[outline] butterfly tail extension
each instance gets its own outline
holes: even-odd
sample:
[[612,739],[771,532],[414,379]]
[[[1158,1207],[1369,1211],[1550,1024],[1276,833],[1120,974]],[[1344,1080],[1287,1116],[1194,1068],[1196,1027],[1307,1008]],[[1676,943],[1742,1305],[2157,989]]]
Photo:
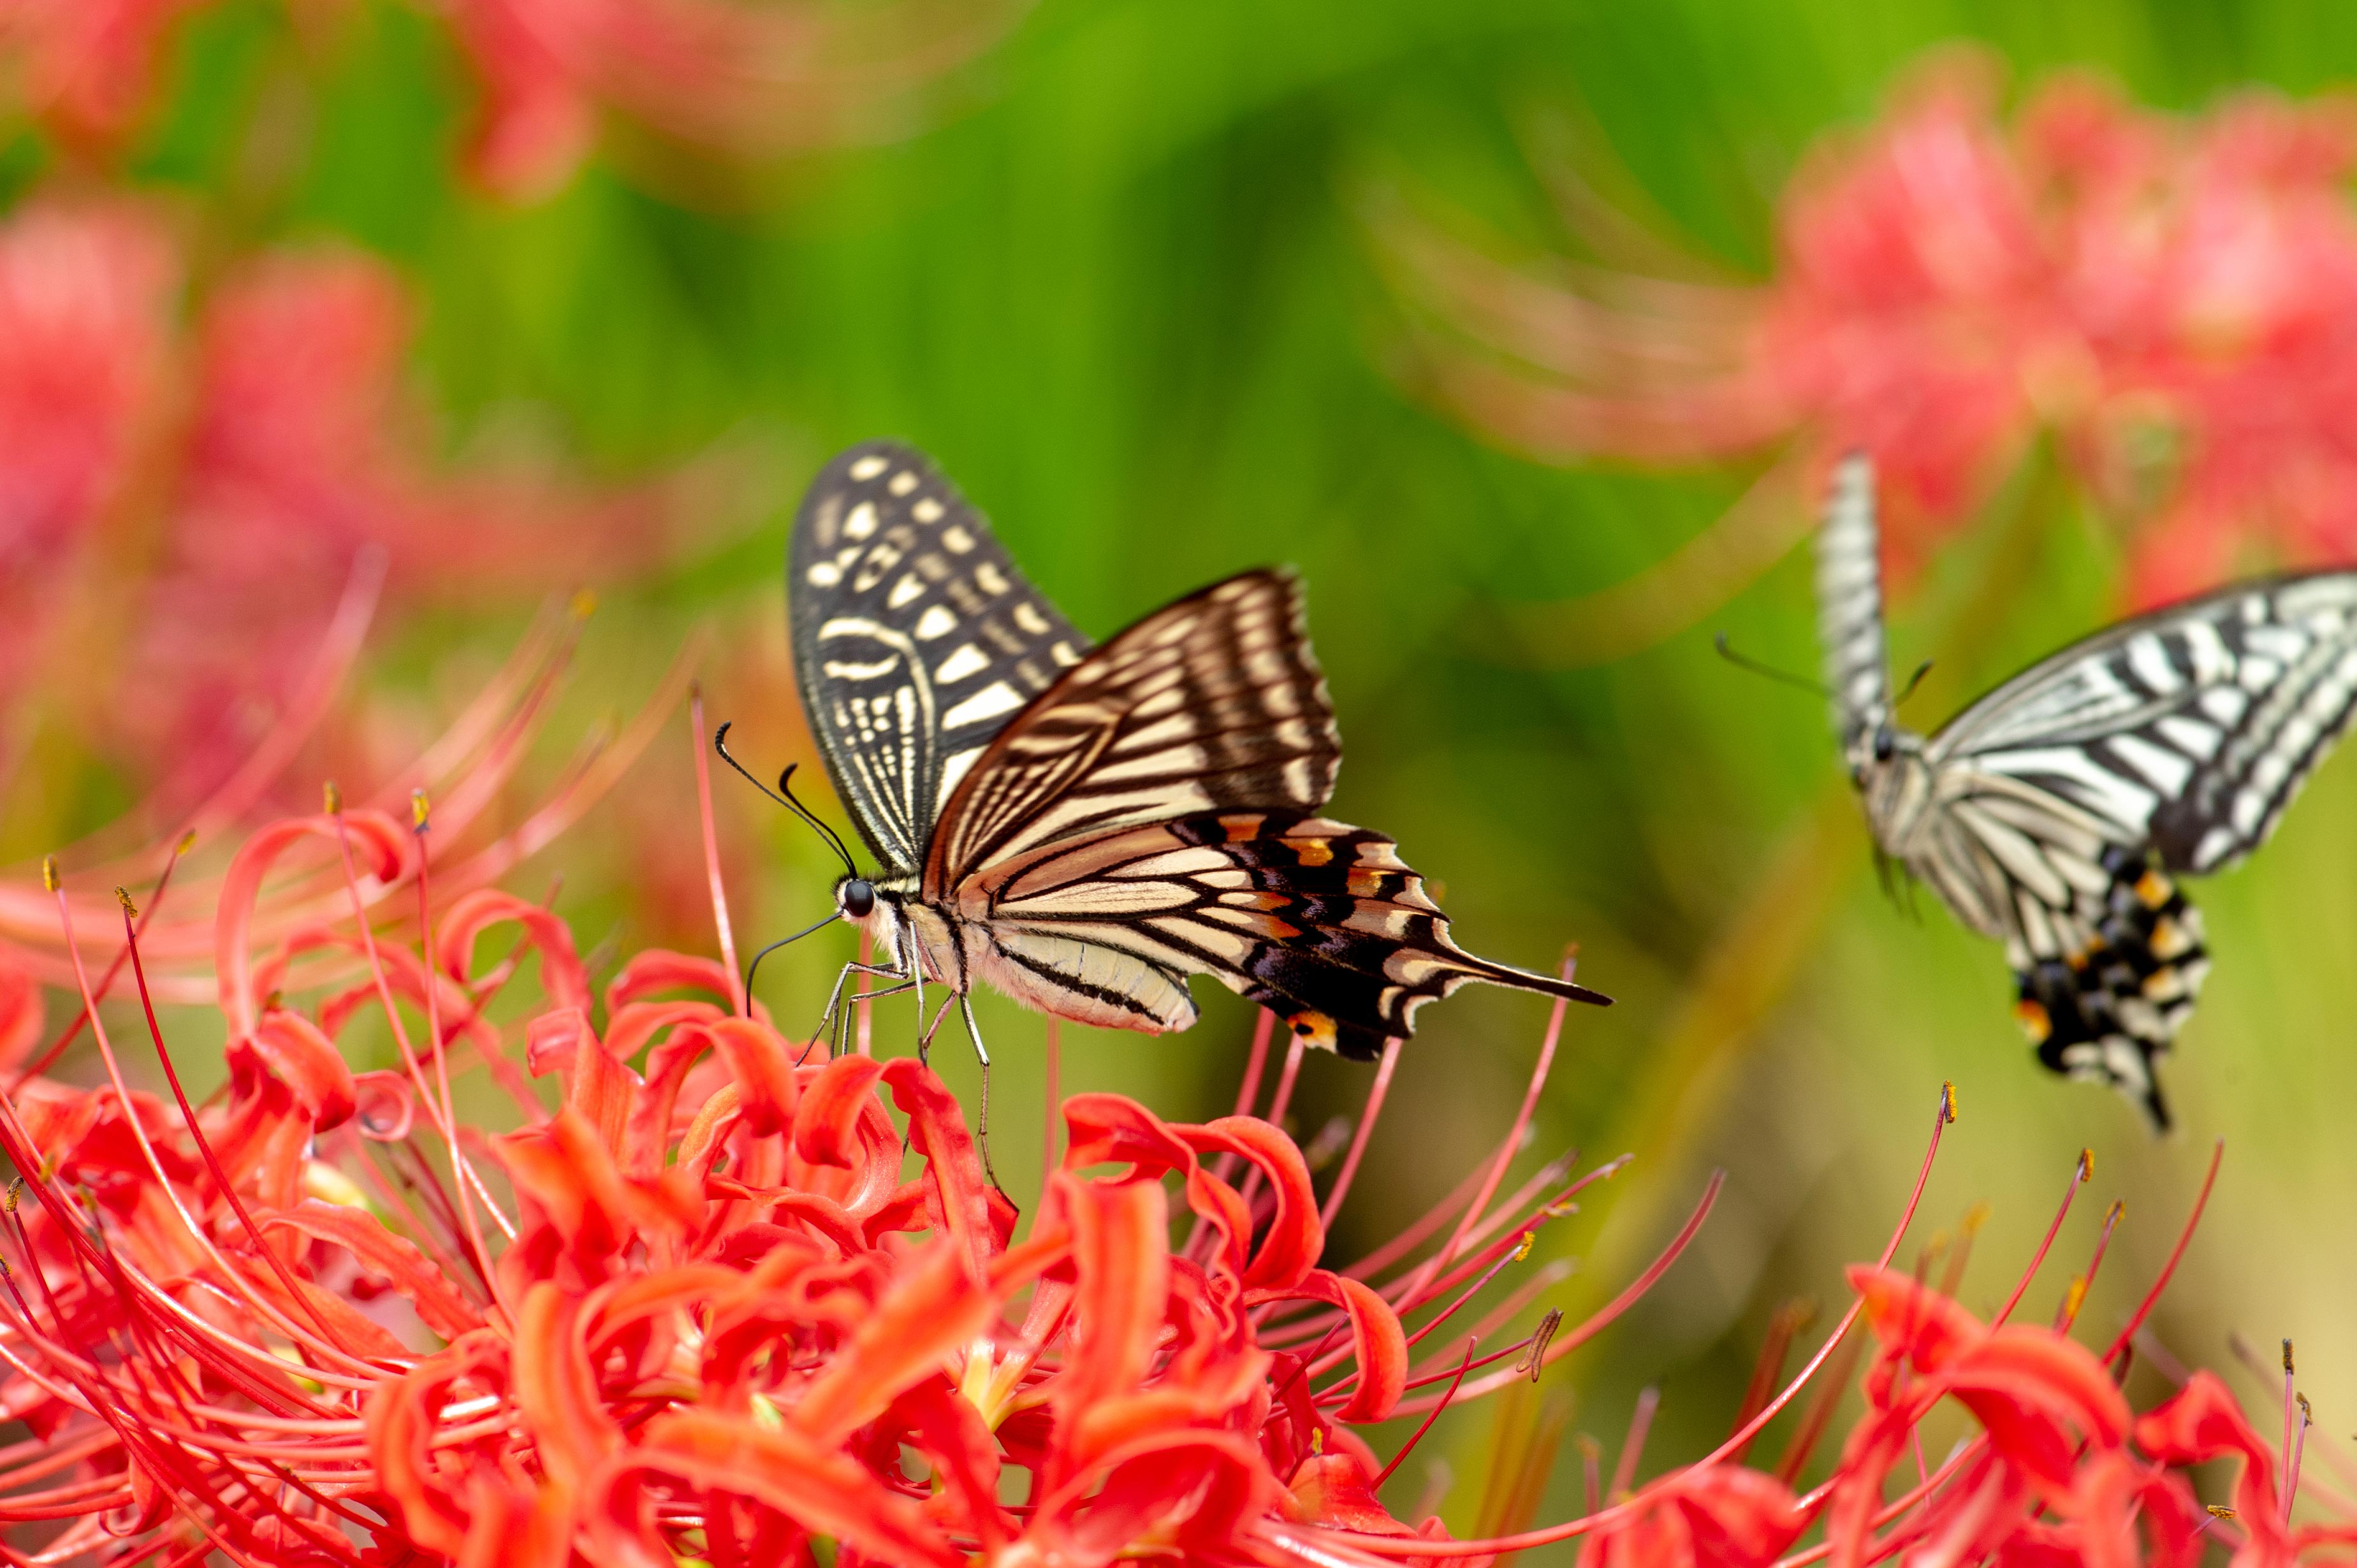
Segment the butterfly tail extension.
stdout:
[[2164,872],[2130,852],[2115,848],[2104,859],[2111,878],[2094,942],[2065,960],[2046,960],[2017,972],[2017,1014],[2047,1068],[2074,1077],[2109,1083],[2139,1105],[2158,1133],[2169,1129],[2170,1120],[2156,1069],[2191,1012],[2209,967],[2201,914]]

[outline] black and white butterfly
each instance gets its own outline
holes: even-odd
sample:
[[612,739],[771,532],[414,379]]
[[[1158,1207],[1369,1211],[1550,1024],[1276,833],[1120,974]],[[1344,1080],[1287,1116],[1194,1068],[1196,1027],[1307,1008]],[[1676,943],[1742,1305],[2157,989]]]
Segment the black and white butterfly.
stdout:
[[2004,942],[2018,982],[2017,1015],[2049,1069],[2118,1087],[2161,1129],[2169,1122],[2154,1068],[2190,1014],[2209,965],[2201,919],[2170,875],[2232,866],[2265,841],[2309,774],[2346,728],[2357,702],[2357,571],[2332,571],[2247,583],[2130,619],[2062,650],[2004,682],[1927,739],[1896,725],[1886,658],[1872,474],[1863,456],[1838,465],[1816,548],[1820,629],[1837,731],[1878,848],[1934,888],[1966,926]]
[[1472,980],[1600,1004],[1607,999],[1578,985],[1477,959],[1456,946],[1440,912],[1388,838],[1320,817],[1340,759],[1333,710],[1305,637],[1299,584],[1286,572],[1249,571],[1175,602],[1094,648],[1017,570],[981,515],[915,450],[873,441],[841,453],[814,480],[797,516],[789,557],[789,618],[801,697],[834,784],[881,870],[870,878],[850,866],[834,889],[838,914],[872,935],[881,973],[905,986],[946,985],[973,1024],[968,993],[983,981],[1034,1009],[1079,1022],[1157,1032],[1187,1028],[1197,1016],[1187,977],[1204,972],[1282,1016],[1306,1043],[1364,1058],[1411,1032],[1415,1009]]

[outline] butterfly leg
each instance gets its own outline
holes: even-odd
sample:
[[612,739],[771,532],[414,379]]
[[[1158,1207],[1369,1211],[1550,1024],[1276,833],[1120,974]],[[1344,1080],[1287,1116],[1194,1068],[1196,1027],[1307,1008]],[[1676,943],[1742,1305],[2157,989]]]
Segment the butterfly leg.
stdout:
[[930,1026],[925,1028],[920,1037],[917,1047],[920,1064],[929,1065],[929,1054],[932,1040],[944,1021],[951,1005],[963,998],[953,991],[951,995],[944,999],[940,1008],[935,1014]]
[[[839,973],[818,1026],[802,1054],[806,1057],[821,1037],[828,1037],[839,1023],[839,1015],[847,1016],[847,1010],[841,1007],[845,987],[854,974],[866,974],[902,983],[911,982],[909,972],[895,966],[853,963],[845,965]],[[896,989],[870,994],[892,994]],[[830,1056],[834,1054],[830,1038]]]
[[996,1175],[990,1155],[988,1131],[991,1062],[975,1021],[969,994],[961,993],[957,997],[966,1029],[976,1054],[980,1069],[980,1085],[977,1126],[977,1144],[987,1180],[1004,1196],[1004,1188]]

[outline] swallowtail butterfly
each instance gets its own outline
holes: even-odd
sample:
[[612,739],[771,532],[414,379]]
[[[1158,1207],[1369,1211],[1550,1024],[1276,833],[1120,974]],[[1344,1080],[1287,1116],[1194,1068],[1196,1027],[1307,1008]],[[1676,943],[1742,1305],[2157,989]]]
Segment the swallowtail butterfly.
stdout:
[[1866,458],[1853,455],[1836,467],[1816,549],[1820,632],[1843,751],[1879,850],[1934,888],[1966,926],[2004,942],[2018,982],[2017,1015],[2050,1069],[2114,1085],[2139,1104],[2158,1130],[2169,1121],[2154,1068],[2188,1018],[2209,966],[2201,920],[2171,875],[2229,867],[2265,842],[2302,782],[2348,725],[2357,696],[2357,572],[2332,571],[2247,583],[2122,622],[2036,664],[1989,693],[1927,739],[1896,725],[1887,666],[1872,476]]
[[1197,1016],[1187,977],[1203,972],[1278,1014],[1305,1042],[1363,1059],[1410,1031],[1417,1006],[1472,980],[1600,1004],[1593,991],[1467,954],[1389,838],[1320,817],[1340,759],[1334,714],[1303,629],[1300,585],[1283,571],[1249,571],[1177,601],[1095,648],[1022,575],[983,517],[915,450],[873,441],[843,452],[818,476],[801,506],[789,553],[789,619],[802,701],[834,784],[881,870],[874,878],[850,871],[834,889],[838,916],[866,929],[884,961],[872,968],[903,985],[944,984],[962,1004],[980,980],[1034,1009],[1082,1023],[1157,1032],[1187,1028]]

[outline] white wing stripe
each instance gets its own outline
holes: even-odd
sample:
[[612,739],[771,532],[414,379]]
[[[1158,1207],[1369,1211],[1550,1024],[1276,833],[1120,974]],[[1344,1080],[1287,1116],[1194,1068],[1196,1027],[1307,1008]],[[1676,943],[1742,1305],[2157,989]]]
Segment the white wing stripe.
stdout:
[[2075,747],[2051,746],[2029,748],[1977,756],[1974,761],[1980,768],[2027,780],[2045,776],[2076,786],[2071,792],[2082,803],[2111,819],[2133,835],[2140,837],[2147,827],[2159,798],[2151,790],[2112,772]]
[[2182,791],[2194,771],[2192,760],[2176,752],[2147,741],[2132,732],[2111,736],[2105,745],[2165,796],[2174,797]]

